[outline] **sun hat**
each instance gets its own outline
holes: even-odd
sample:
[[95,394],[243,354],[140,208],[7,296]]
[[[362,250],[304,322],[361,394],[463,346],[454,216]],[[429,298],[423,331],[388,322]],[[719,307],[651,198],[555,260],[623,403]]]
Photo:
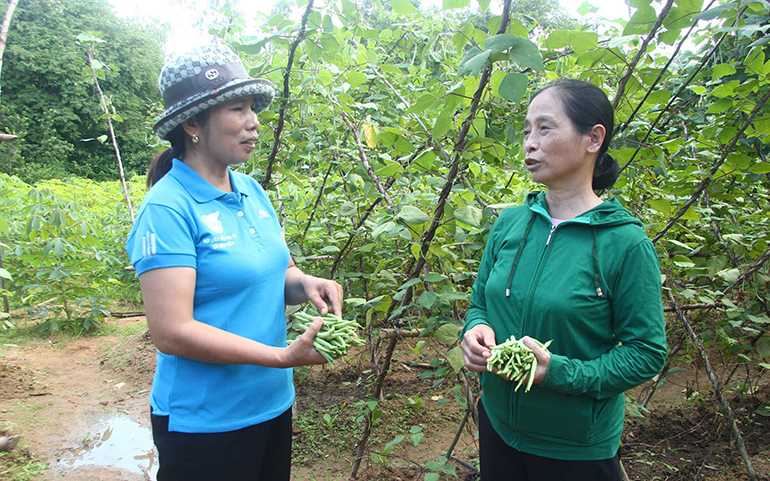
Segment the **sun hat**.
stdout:
[[159,85],[165,109],[163,116],[153,126],[157,136],[164,140],[170,132],[184,121],[213,106],[241,96],[254,95],[256,112],[264,110],[274,99],[274,87],[268,80],[251,78],[239,58],[228,46],[215,44],[198,47],[171,60],[162,69],[159,78]]

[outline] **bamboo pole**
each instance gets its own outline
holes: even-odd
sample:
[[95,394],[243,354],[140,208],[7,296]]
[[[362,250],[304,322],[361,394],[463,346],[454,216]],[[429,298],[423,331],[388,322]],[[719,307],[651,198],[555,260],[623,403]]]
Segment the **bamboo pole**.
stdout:
[[119,169],[120,179],[126,203],[129,211],[131,222],[133,225],[134,221],[134,214],[130,198],[125,179],[124,171],[121,158],[108,108],[105,101],[104,96],[97,78],[95,69],[93,69],[91,47],[87,46],[87,54],[94,83],[100,98],[100,103],[107,119],[108,127],[112,144],[114,149]]
[[[751,481],[759,481],[751,461],[746,450],[741,431],[737,425],[733,411],[728,402],[725,398],[714,373],[706,351],[698,335],[693,328],[684,315],[682,311],[677,309],[676,313],[691,339],[695,345],[702,359],[709,378],[722,408],[727,415],[728,421],[735,436],[739,452],[745,463],[748,475]],[[673,305],[677,306],[677,302],[671,291],[668,291],[668,295]]]

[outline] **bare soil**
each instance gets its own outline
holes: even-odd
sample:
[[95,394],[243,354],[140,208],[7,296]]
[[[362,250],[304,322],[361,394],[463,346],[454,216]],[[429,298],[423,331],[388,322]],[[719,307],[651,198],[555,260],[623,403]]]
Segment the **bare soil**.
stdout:
[[[155,351],[142,318],[108,320],[123,326],[137,326],[138,334],[85,337],[66,342],[52,339],[25,341],[22,346],[0,345],[0,418],[0,429],[24,436],[16,451],[0,455],[0,479],[23,459],[47,464],[49,468],[32,476],[16,479],[129,481],[153,479],[151,467],[157,467],[152,451],[138,457],[144,468],[131,470],[109,465],[77,465],[68,462],[107,440],[98,423],[119,415],[142,427],[149,428],[148,396],[154,368]],[[657,392],[643,417],[629,417],[622,450],[622,462],[631,480],[687,480],[728,481],[749,479],[725,416],[709,394],[708,381],[692,366],[669,377],[669,382]],[[380,412],[363,458],[358,479],[366,481],[422,480],[428,472],[441,472],[440,460],[452,443],[463,415],[462,398],[451,378],[430,376],[431,369],[424,364],[432,356],[414,356],[415,340],[400,343],[381,398],[374,409]],[[357,422],[370,399],[374,373],[367,351],[357,351],[349,360],[337,362],[334,366],[295,369],[297,400],[294,421],[293,479],[302,480],[347,480],[364,424]],[[770,387],[766,384],[751,395],[728,392],[749,455],[759,479],[770,480]],[[476,480],[477,445],[474,436],[475,427],[471,420],[461,432],[446,469],[455,471],[456,477],[443,472],[441,480]],[[430,353],[430,343],[422,351]]]

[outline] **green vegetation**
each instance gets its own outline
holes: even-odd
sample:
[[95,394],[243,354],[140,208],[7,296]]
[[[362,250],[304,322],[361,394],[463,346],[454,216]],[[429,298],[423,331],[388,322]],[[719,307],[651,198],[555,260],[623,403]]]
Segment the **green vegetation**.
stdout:
[[[97,183],[86,179],[54,180],[39,183],[34,187],[0,173],[0,237],[3,263],[10,276],[9,302],[16,310],[23,308],[27,316],[38,321],[40,330],[70,330],[80,332],[99,327],[113,300],[139,301],[138,285],[133,274],[124,270],[127,263],[124,245],[130,226],[127,210],[123,202],[119,182]],[[137,182],[133,188],[143,193],[142,182]]]
[[9,481],[29,481],[36,478],[36,476],[48,469],[47,465],[34,460],[30,455],[22,450],[11,452],[12,453],[0,452],[0,466],[3,470],[0,473],[0,477]]
[[100,180],[117,179],[118,170],[111,144],[98,141],[109,133],[98,95],[94,89],[85,46],[76,40],[77,36],[91,31],[103,40],[95,56],[106,68],[101,72],[99,82],[121,121],[114,124],[126,172],[144,173],[147,159],[154,154],[147,141],[154,142],[146,121],[148,111],[159,97],[157,79],[164,57],[155,31],[115,18],[105,0],[31,0],[19,2],[10,25],[2,67],[2,104],[0,108],[0,132],[19,135],[19,141],[0,144],[0,170],[34,184],[36,180],[77,176]]

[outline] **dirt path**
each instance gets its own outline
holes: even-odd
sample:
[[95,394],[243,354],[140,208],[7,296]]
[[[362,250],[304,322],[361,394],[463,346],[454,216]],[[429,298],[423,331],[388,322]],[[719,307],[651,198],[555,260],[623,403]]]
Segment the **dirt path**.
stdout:
[[[24,436],[16,452],[29,453],[32,459],[50,466],[31,480],[153,481],[157,462],[150,434],[148,396],[154,368],[155,351],[141,317],[108,321],[131,333],[80,338],[72,341],[26,340],[20,345],[0,345],[0,429]],[[473,425],[467,426],[453,454],[462,460],[447,462],[447,468],[458,469],[456,478],[435,466],[451,442],[463,413],[451,378],[431,377],[424,361],[435,358],[435,354],[416,360],[412,346],[404,342],[397,350],[378,409],[383,416],[377,421],[358,479],[364,481],[422,480],[429,469],[442,473],[440,480],[474,479],[466,467],[476,462],[477,452]],[[622,460],[632,481],[652,479],[722,481],[746,480],[746,471],[718,407],[709,394],[709,384],[693,362],[669,376],[643,418],[628,418]],[[350,359],[331,367],[298,368],[295,372],[297,399],[294,427],[293,480],[346,480],[363,425],[357,421],[369,399],[372,371],[367,352],[362,350]],[[762,480],[770,480],[770,383],[765,379],[751,396],[730,391],[731,400],[756,471]],[[5,479],[3,461],[0,457],[0,478]],[[401,442],[387,446],[400,437]]]
[[[118,335],[82,338],[65,343],[47,341],[33,341],[19,347],[10,345],[1,346],[5,356],[0,359],[0,426],[24,437],[19,447],[28,449],[34,458],[51,466],[40,479],[123,481],[146,480],[150,476],[142,472],[142,465],[149,472],[154,462],[151,444],[137,442],[144,431],[149,441],[149,418],[148,395],[151,377],[144,379],[139,376],[121,376],[120,369],[105,369],[104,358],[121,359],[120,355],[108,356],[126,345],[126,340]],[[125,458],[132,468],[99,468],[77,465],[96,454],[111,448],[115,451],[128,441],[137,445],[135,451],[116,455]],[[120,320],[125,324],[141,322],[140,318]],[[141,457],[144,452],[146,459],[133,461],[134,456]],[[124,357],[119,363],[127,362]]]

